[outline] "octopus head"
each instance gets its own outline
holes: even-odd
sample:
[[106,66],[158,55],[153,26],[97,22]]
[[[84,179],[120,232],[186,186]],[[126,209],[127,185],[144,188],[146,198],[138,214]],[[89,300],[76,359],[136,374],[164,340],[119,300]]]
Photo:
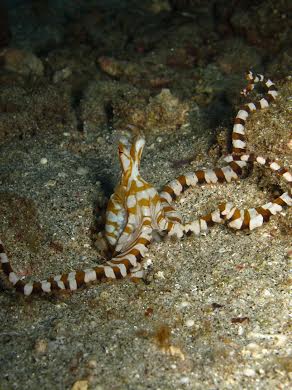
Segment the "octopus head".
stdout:
[[122,171],[122,176],[129,178],[136,178],[139,174],[140,163],[143,150],[145,143],[145,139],[140,136],[136,136],[132,142],[126,137],[122,137],[119,142],[119,157],[121,165]]

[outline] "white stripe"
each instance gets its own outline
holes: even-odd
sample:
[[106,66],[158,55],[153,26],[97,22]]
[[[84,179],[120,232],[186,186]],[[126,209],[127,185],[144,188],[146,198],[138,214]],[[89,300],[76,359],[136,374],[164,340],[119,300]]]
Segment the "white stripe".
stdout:
[[167,192],[164,192],[164,191],[160,193],[160,197],[166,199],[166,200],[168,203],[172,203],[172,199],[171,195]]
[[198,179],[196,175],[194,173],[190,172],[185,175],[186,183],[189,186],[194,186],[198,183]]
[[269,79],[268,79],[265,84],[266,84],[266,85],[268,88],[273,85],[275,84]]
[[120,263],[114,263],[110,261],[109,261],[106,263],[110,266],[114,267],[118,267],[122,276],[122,277],[126,277],[128,273],[127,272],[126,266],[124,264]]
[[129,195],[127,198],[127,207],[129,207],[130,208],[135,206],[136,204],[136,199],[134,195]]
[[43,291],[48,293],[51,292],[51,283],[47,281],[42,281],[41,283],[41,287]]
[[14,285],[20,280],[20,279],[15,272],[11,272],[10,271],[9,276],[8,278],[10,282]]
[[290,172],[286,172],[282,175],[286,181],[291,182],[292,182],[292,174]]
[[70,278],[70,280],[68,277],[69,287],[71,291],[73,291],[77,290],[77,283],[75,277],[74,279]]
[[243,125],[239,123],[240,124],[234,124],[233,128],[233,132],[240,134],[244,134],[243,135],[245,134],[245,129]]
[[266,161],[266,159],[260,156],[259,156],[255,158],[257,159],[256,160],[259,164],[264,165],[265,165]]
[[246,154],[245,155],[241,155],[240,157],[241,161],[243,161],[247,162],[249,160],[250,156],[251,155]]
[[268,94],[272,96],[273,96],[273,97],[275,100],[278,94],[277,91],[273,90],[269,91],[268,90]]
[[108,266],[104,266],[104,272],[106,277],[109,278],[116,279],[116,277],[112,268],[113,267]]
[[27,283],[26,285],[25,283],[24,290],[24,295],[28,296],[32,293],[33,289],[33,283]]
[[233,147],[241,149],[244,149],[246,145],[246,143],[244,141],[240,140],[234,140],[232,141]]
[[84,272],[85,273],[84,278],[84,282],[87,283],[92,282],[90,281],[95,281],[97,278],[96,272],[92,269],[85,269]]
[[250,219],[249,225],[249,229],[252,230],[263,225],[264,222],[263,217],[261,214],[258,214],[258,215]]
[[241,218],[237,218],[239,219],[234,220],[227,224],[230,226],[230,227],[238,230],[241,229],[243,221]]
[[8,257],[7,257],[6,253],[0,253],[1,264],[2,263],[9,263]]
[[245,110],[239,110],[237,114],[236,118],[239,118],[245,121],[246,121],[246,120],[248,116],[248,112]]
[[220,211],[218,210],[216,210],[211,213],[212,221],[216,223],[221,223],[223,221],[220,215]]
[[250,110],[251,111],[255,111],[256,109],[256,107],[254,103],[249,103],[247,104]]
[[208,229],[207,222],[205,220],[201,219],[200,218],[200,222],[201,232],[206,232]]
[[234,179],[237,179],[238,177],[238,176],[229,165],[228,165],[224,167],[223,166],[222,171],[227,182],[231,182],[233,178]]
[[270,168],[275,171],[279,170],[281,168],[280,165],[275,162],[273,162],[270,164]]
[[289,206],[292,206],[292,199],[290,195],[286,192],[284,193],[279,197]]
[[184,229],[186,232],[190,231],[194,233],[195,235],[199,235],[200,233],[200,225],[198,220],[196,220],[191,223],[192,224],[187,224]]
[[167,185],[170,186],[172,188],[175,194],[176,195],[178,196],[182,191],[182,187],[178,180],[174,180],[172,181]]
[[207,183],[214,183],[214,184],[218,182],[218,179],[214,171],[210,169],[206,169],[205,172],[205,179]]
[[262,98],[262,100],[261,98],[259,102],[261,106],[261,108],[267,108],[269,105],[268,101],[264,98]]

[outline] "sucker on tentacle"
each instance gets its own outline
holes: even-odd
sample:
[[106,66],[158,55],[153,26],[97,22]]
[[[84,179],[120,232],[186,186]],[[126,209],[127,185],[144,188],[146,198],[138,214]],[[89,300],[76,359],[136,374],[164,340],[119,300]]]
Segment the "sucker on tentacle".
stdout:
[[[246,96],[253,89],[255,84],[259,82],[264,83],[267,89],[266,95],[256,103],[249,103],[242,106],[235,117],[232,135],[232,154],[225,158],[227,165],[221,168],[197,170],[180,176],[163,187],[160,193],[140,176],[139,170],[142,153],[145,143],[144,137],[135,137],[131,144],[128,138],[124,137],[119,142],[119,156],[122,170],[121,179],[107,206],[105,229],[103,236],[111,250],[113,254],[111,259],[104,264],[91,268],[51,277],[47,280],[35,282],[27,282],[19,277],[13,269],[5,252],[2,242],[0,240],[0,263],[3,271],[16,290],[27,296],[33,293],[49,293],[55,290],[68,290],[73,291],[88,283],[103,279],[114,279],[123,278],[131,274],[137,277],[142,277],[141,262],[147,251],[154,232],[182,237],[184,233],[192,233],[196,234],[205,233],[214,223],[225,223],[233,229],[248,229],[253,230],[269,220],[271,216],[280,212],[284,206],[292,206],[291,190],[292,176],[288,169],[281,166],[276,162],[246,151],[245,123],[250,113],[256,110],[268,107],[271,101],[275,100],[277,93],[274,83],[270,80],[265,81],[264,76],[249,72],[247,76],[248,85],[241,93]],[[259,207],[241,210],[227,202],[220,205],[212,212],[184,225],[179,215],[172,204],[174,200],[188,188],[201,184],[227,183],[239,179],[244,168],[249,164],[259,164],[269,169],[278,176],[282,177],[288,184],[289,189],[277,198]]]

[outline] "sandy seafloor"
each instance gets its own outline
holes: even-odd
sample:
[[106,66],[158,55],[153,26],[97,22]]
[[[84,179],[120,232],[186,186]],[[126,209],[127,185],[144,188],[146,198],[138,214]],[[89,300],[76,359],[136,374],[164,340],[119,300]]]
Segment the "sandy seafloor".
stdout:
[[[100,283],[74,293],[25,298],[15,293],[2,277],[0,296],[0,389],[65,389],[126,390],[162,389],[290,389],[292,381],[291,264],[292,239],[291,211],[287,209],[264,226],[251,232],[235,232],[224,226],[215,226],[207,235],[184,237],[181,241],[167,239],[151,244],[146,260],[147,267],[145,280],[135,283],[129,280]],[[103,261],[93,243],[95,210],[112,191],[119,178],[117,144],[121,130],[99,123],[90,109],[92,125],[80,131],[80,122],[87,122],[86,109],[65,106],[66,120],[61,121],[53,101],[64,90],[68,92],[72,79],[60,81],[61,85],[54,85],[50,71],[32,80],[1,69],[5,92],[1,93],[0,199],[1,221],[0,232],[13,266],[24,276],[41,278],[79,268],[86,268]],[[243,87],[241,63],[225,55],[234,42],[229,35],[224,50],[222,40],[219,52],[206,67],[199,63],[203,95],[193,102],[200,89],[184,96],[176,84],[168,86],[171,92],[190,105],[190,114],[181,127],[174,130],[148,130],[141,168],[142,176],[158,188],[180,174],[199,168],[223,165],[222,157],[228,129],[240,104],[239,89]],[[291,167],[291,109],[292,83],[287,70],[291,65],[289,53],[283,54],[287,37],[282,36],[282,46],[275,55],[268,57],[245,37],[238,35],[236,41],[254,51],[261,71],[274,71],[280,94],[279,99],[269,109],[255,113],[246,125],[250,149],[272,157]],[[266,202],[287,187],[262,169],[255,167],[245,179],[237,183],[199,187],[188,191],[175,204],[187,221],[214,209],[216,205],[225,200],[233,201],[240,206],[252,207]],[[181,73],[180,65],[172,70],[175,80],[181,79],[181,90],[194,87],[197,82]],[[86,84],[112,81],[110,77],[91,64],[99,76],[89,76]],[[91,108],[95,101],[88,91],[81,100]],[[266,8],[272,5],[259,2],[257,15],[268,14]],[[131,76],[126,79],[114,76],[115,84],[131,84]],[[251,57],[248,50],[243,53],[242,62],[248,62]],[[122,58],[122,53],[111,48],[112,57]],[[55,93],[43,93],[47,86],[53,86]],[[102,96],[98,97],[99,110],[103,111]],[[284,12],[286,2],[281,2],[278,12]],[[191,8],[183,11],[178,5],[176,12],[195,12]],[[45,107],[40,118],[38,105]],[[46,53],[38,56],[45,62]],[[13,105],[23,108],[20,114]],[[228,97],[220,95],[226,88]],[[242,10],[247,14],[256,10]],[[2,130],[9,125],[9,133]],[[69,61],[66,51],[64,62]],[[178,45],[179,35],[173,44]],[[156,89],[151,96],[161,92]]]

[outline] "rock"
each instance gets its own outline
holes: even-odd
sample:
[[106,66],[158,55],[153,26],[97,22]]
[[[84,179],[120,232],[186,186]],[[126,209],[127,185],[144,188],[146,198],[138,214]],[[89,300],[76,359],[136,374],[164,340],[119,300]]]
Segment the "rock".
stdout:
[[44,67],[42,62],[37,56],[30,52],[24,50],[13,48],[6,48],[1,51],[0,56],[1,62],[3,62],[5,69],[25,76],[32,75],[38,76],[42,76],[44,72]]

